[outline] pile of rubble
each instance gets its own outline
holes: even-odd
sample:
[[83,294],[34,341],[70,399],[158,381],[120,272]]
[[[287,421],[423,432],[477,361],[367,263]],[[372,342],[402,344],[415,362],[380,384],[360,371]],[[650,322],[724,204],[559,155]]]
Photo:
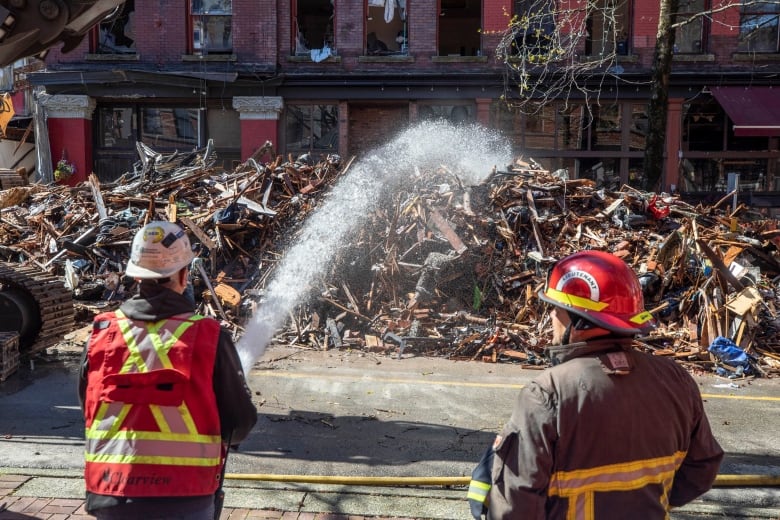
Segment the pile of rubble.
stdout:
[[[688,205],[676,196],[640,192],[627,186],[611,192],[586,179],[569,179],[564,171],[552,173],[519,159],[502,171],[495,171],[479,186],[468,186],[446,165],[420,173],[371,214],[366,225],[343,245],[317,297],[299,306],[275,341],[313,349],[348,348],[398,355],[421,353],[455,359],[516,362],[529,367],[546,367],[544,351],[551,338],[550,323],[536,295],[552,262],[581,249],[606,250],[622,258],[640,274],[648,308],[659,319],[659,329],[637,341],[638,348],[674,358],[694,370],[714,371],[731,379],[780,374],[780,252],[780,234],[775,221],[732,206],[730,196],[709,207]],[[116,307],[134,291],[134,282],[123,275],[134,231],[151,218],[177,221],[187,228],[198,251],[193,281],[200,312],[218,318],[238,336],[257,305],[262,290],[300,224],[348,168],[335,154],[315,163],[308,156],[259,162],[266,154],[275,157],[269,144],[230,173],[213,167],[215,155],[210,146],[192,153],[161,155],[139,143],[139,160],[132,171],[115,183],[101,185],[94,176],[78,186],[26,185],[0,191],[0,257],[7,262],[32,265],[62,278],[75,297],[79,320],[87,324],[95,312]]]

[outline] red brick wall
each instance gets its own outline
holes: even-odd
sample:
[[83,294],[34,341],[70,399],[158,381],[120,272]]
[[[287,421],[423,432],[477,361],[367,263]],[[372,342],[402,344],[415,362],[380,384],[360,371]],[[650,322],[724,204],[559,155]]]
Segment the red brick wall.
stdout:
[[[453,64],[432,63],[430,57],[437,55],[438,0],[407,0],[410,50],[415,62],[399,64],[360,63],[358,59],[364,52],[364,25],[366,0],[335,0],[336,24],[336,48],[342,62],[322,64],[288,63],[285,59],[291,51],[291,13],[293,0],[233,0],[233,45],[239,62],[257,63],[267,67],[280,62],[284,70],[299,70],[314,66],[316,70],[357,70],[404,69],[436,71],[471,70],[483,68],[483,64]],[[181,63],[181,56],[187,53],[190,36],[187,30],[187,0],[137,0],[133,20],[137,49],[142,62],[159,66]],[[632,52],[641,56],[641,64],[650,65],[657,27],[659,6],[657,2],[634,0],[633,15]],[[733,8],[713,15],[709,51],[715,53],[720,63],[729,63],[736,46],[739,22],[739,8]],[[502,32],[506,29],[512,9],[512,0],[483,0],[482,39],[483,52],[491,57]],[[51,50],[47,60],[49,64],[80,62],[89,51],[89,37],[71,53],[63,54],[59,45]],[[562,7],[578,5],[586,0],[560,0]]]
[[136,41],[136,48],[143,61],[160,64],[168,62],[180,62],[183,55],[188,53],[188,43],[191,38],[186,31],[188,11],[187,2],[180,0],[160,0],[156,2],[136,2],[133,22]]
[[409,8],[408,24],[409,28],[409,44],[410,52],[415,58],[415,68],[429,68],[431,64],[430,57],[438,54],[437,34],[438,28],[438,1],[418,2],[407,0]]
[[399,132],[406,128],[409,121],[409,104],[375,105],[368,106],[350,105],[349,114],[349,154],[361,154],[387,143],[394,135],[388,132]]
[[[276,51],[278,39],[277,35],[276,10],[276,3],[269,0],[233,0],[233,16],[232,33],[234,53],[239,62],[276,63]],[[284,49],[283,45],[279,45],[279,49]]]
[[739,7],[734,7],[712,15],[713,21],[711,24],[711,34],[731,38],[736,38],[738,34],[740,20]]
[[632,50],[636,53],[640,52],[644,49],[647,49],[651,59],[657,32],[660,8],[657,2],[639,1],[634,1],[632,37]]
[[488,34],[495,31],[503,31],[507,28],[512,15],[512,2],[508,0],[483,0],[483,33]]

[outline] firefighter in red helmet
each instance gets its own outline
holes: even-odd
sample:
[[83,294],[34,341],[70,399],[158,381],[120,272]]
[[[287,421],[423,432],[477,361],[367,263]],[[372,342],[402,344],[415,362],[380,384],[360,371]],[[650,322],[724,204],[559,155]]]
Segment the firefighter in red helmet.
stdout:
[[488,482],[471,484],[469,499],[484,497],[488,519],[661,519],[667,518],[670,508],[683,505],[709,490],[716,476],[724,453],[712,434],[696,382],[683,368],[670,359],[648,355],[632,347],[633,338],[654,328],[654,319],[644,308],[641,286],[633,270],[621,259],[603,251],[583,251],[559,260],[550,270],[545,287],[538,296],[550,305],[554,333],[553,344],[547,351],[554,365],[521,390],[511,418],[493,443]]

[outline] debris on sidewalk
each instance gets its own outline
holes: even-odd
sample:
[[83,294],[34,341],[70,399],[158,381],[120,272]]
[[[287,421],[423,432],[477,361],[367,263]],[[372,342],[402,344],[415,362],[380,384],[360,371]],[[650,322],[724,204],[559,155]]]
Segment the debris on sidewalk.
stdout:
[[[516,363],[532,368],[546,367],[544,350],[551,340],[551,327],[537,294],[552,263],[582,248],[608,251],[626,261],[640,275],[647,307],[660,323],[652,334],[637,340],[638,348],[677,360],[691,370],[716,371],[728,378],[769,377],[780,374],[780,232],[776,221],[743,207],[729,208],[726,198],[711,206],[689,204],[676,195],[641,192],[627,185],[613,192],[589,179],[569,179],[565,171],[547,172],[532,160],[521,158],[476,186],[464,186],[455,169],[446,165],[416,173],[402,191],[392,194],[369,216],[367,224],[345,242],[324,281],[319,296],[300,306],[274,340],[314,349],[351,348],[400,356],[421,353],[453,359]],[[95,313],[116,307],[135,290],[124,271],[133,234],[146,220],[175,220],[187,229],[199,253],[192,270],[195,299],[201,312],[221,320],[238,337],[260,302],[259,295],[300,224],[349,167],[335,154],[320,160],[275,156],[269,147],[228,172],[215,167],[215,150],[210,145],[188,153],[161,154],[140,143],[135,168],[113,183],[100,183],[95,175],[77,186],[29,184],[26,179],[0,192],[0,261],[32,267],[61,279],[74,298],[76,322],[87,323]],[[713,352],[713,344],[726,339],[749,359],[749,367],[739,368]],[[268,153],[274,158],[268,163],[257,162]]]

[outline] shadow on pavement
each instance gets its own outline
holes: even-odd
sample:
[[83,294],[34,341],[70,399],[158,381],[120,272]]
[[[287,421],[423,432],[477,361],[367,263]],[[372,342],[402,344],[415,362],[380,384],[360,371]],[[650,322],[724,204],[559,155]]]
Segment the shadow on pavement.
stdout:
[[250,436],[240,446],[240,451],[246,455],[257,455],[269,459],[296,459],[304,461],[345,462],[359,462],[368,466],[401,465],[426,461],[477,462],[486,446],[491,445],[496,432],[467,429],[443,424],[380,419],[373,416],[335,415],[309,411],[291,410],[287,415],[260,413],[258,422]]

